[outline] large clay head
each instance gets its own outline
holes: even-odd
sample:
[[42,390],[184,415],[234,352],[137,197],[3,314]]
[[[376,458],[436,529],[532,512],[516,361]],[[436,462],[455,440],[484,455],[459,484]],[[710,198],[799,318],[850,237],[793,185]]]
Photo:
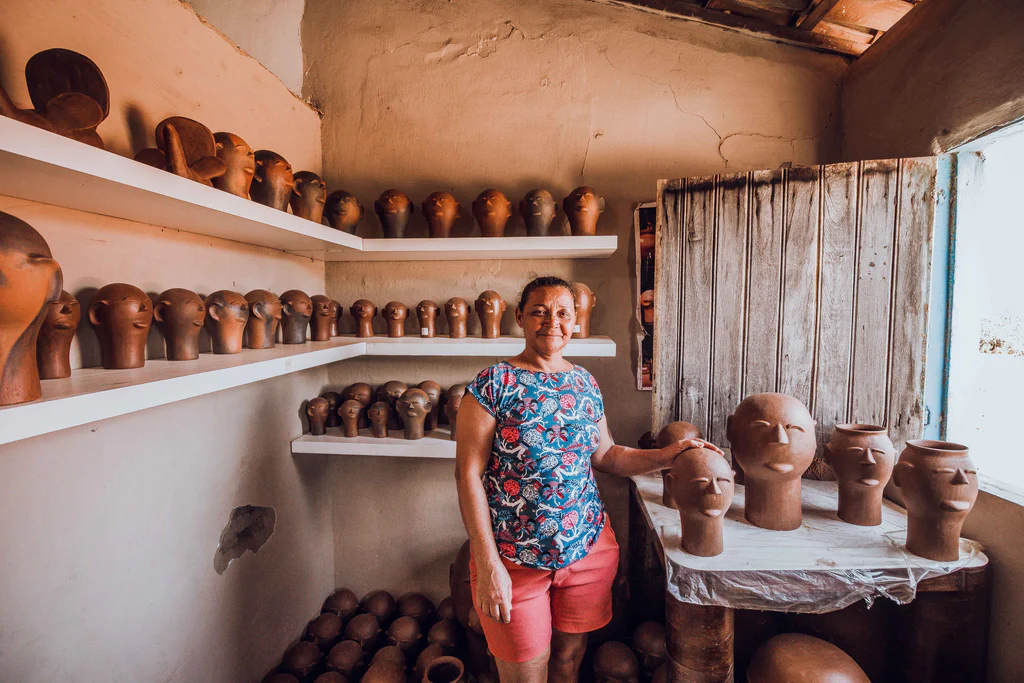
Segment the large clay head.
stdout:
[[551,193],[543,189],[533,189],[519,202],[519,210],[526,226],[528,236],[549,236],[550,228],[557,211],[557,204]]
[[250,189],[251,200],[282,211],[286,211],[295,186],[295,180],[291,166],[284,157],[272,151],[266,150],[257,150],[255,154],[255,172]]
[[713,556],[721,553],[723,549],[722,528],[724,517],[732,502],[734,491],[734,473],[724,457],[711,449],[702,448],[685,450],[675,458],[671,472],[666,475],[666,481],[680,514],[682,529],[682,549],[691,554],[701,556]]
[[286,344],[301,344],[306,342],[308,325],[313,313],[313,303],[310,297],[300,290],[289,290],[279,295],[282,306],[282,342]]
[[850,656],[834,645],[814,637],[796,633],[786,633],[774,637],[762,644],[755,652],[747,669],[747,683],[870,683],[869,678]]
[[838,424],[825,451],[826,458],[835,473],[839,488],[839,518],[848,523],[869,526],[881,524],[881,504],[883,491],[892,473],[895,460],[895,450],[884,427],[865,424]]
[[408,316],[408,308],[400,302],[392,301],[386,305],[382,311],[382,316],[386,323],[389,337],[394,338],[404,337],[404,327],[405,321]]
[[436,320],[439,309],[438,305],[434,301],[428,300],[423,300],[416,305],[416,314],[418,319],[420,332],[420,337],[433,337],[436,332]]
[[433,408],[433,404],[426,392],[417,388],[411,388],[402,393],[396,404],[396,411],[403,421],[407,439],[423,438],[426,418]]
[[466,336],[467,332],[467,325],[469,313],[469,304],[465,299],[458,297],[453,297],[446,302],[444,307],[445,311],[445,315],[448,322],[449,334],[451,338],[462,338]]
[[506,303],[498,293],[492,290],[486,290],[479,295],[474,304],[474,308],[481,322],[482,338],[499,338],[501,321],[507,307]]
[[500,237],[504,236],[506,225],[512,213],[512,204],[503,193],[496,189],[487,189],[480,193],[472,205],[473,214],[479,224],[482,236],[487,237]]
[[244,332],[249,315],[249,303],[241,294],[228,290],[220,290],[209,295],[205,301],[207,311],[205,325],[212,342],[212,346],[214,354],[233,354],[241,352]]
[[319,175],[310,171],[301,171],[294,175],[294,187],[289,201],[294,215],[318,223],[322,222],[327,192],[326,184]]
[[427,380],[419,383],[418,388],[426,393],[432,405],[431,409],[426,419],[425,428],[429,430],[437,429],[441,394],[441,386],[436,382],[431,380]]
[[318,397],[308,401],[306,408],[306,413],[308,417],[310,426],[310,433],[313,435],[324,435],[326,432],[327,422],[329,411],[329,403],[326,398]]
[[214,187],[238,196],[248,199],[251,186],[255,171],[255,155],[251,147],[240,137],[231,133],[219,132],[214,135],[216,155],[225,165],[225,173],[212,179]]
[[89,318],[96,331],[100,342],[103,367],[109,369],[139,368],[144,366],[146,341],[153,317],[153,305],[148,296],[140,289],[129,284],[117,283],[104,286],[96,294],[89,308]]
[[338,415],[342,424],[344,431],[346,437],[354,437],[359,435],[358,432],[363,411],[363,404],[357,400],[353,399],[344,400],[338,409]]
[[665,660],[667,656],[665,627],[659,623],[651,621],[644,622],[637,626],[633,633],[632,640],[632,645],[640,660],[641,667],[648,678],[652,676],[654,672]]
[[586,284],[579,282],[575,282],[572,286],[572,290],[576,306],[576,323],[574,327],[573,337],[582,339],[590,337],[590,320],[592,311],[597,302],[597,297]]
[[310,322],[311,334],[312,341],[329,341],[331,338],[331,330],[332,324],[336,325],[336,318],[331,300],[328,296],[318,294],[311,297],[313,312]]
[[594,683],[639,683],[640,668],[636,657],[631,648],[623,643],[616,641],[607,641],[598,648],[594,656]]
[[283,316],[283,306],[281,300],[275,295],[267,290],[257,289],[246,294],[244,299],[248,302],[250,315],[246,327],[247,348],[256,349],[274,348],[277,328]]
[[605,200],[590,186],[581,186],[572,191],[563,201],[563,209],[568,219],[572,235],[577,236],[591,236],[596,234],[596,229],[599,216],[605,209]]
[[355,196],[345,191],[334,191],[327,197],[324,210],[324,216],[327,222],[331,227],[346,233],[355,234],[359,223],[363,215],[363,206]]
[[382,193],[375,203],[375,211],[381,223],[385,238],[401,238],[405,236],[406,230],[414,211],[414,206],[406,194],[396,189],[389,189]]
[[166,359],[171,360],[193,360],[199,357],[199,337],[206,318],[206,304],[195,292],[180,288],[173,288],[160,293],[153,305],[153,319],[163,335],[166,343]]
[[389,424],[392,420],[391,416],[392,410],[388,403],[384,401],[378,401],[371,405],[367,412],[373,433],[374,437],[386,437]]
[[61,295],[63,281],[62,272],[43,237],[27,223],[9,214],[0,212],[0,406],[36,400],[41,394],[36,353],[36,341],[50,303],[57,301]]
[[423,201],[421,207],[428,226],[429,236],[433,238],[446,238],[451,236],[452,227],[461,215],[461,209],[460,205],[453,195],[447,192],[442,191],[431,194]]
[[36,350],[40,379],[66,378],[71,376],[70,357],[70,348],[81,317],[80,303],[68,292],[62,291],[60,297],[47,305],[45,318],[39,333]]

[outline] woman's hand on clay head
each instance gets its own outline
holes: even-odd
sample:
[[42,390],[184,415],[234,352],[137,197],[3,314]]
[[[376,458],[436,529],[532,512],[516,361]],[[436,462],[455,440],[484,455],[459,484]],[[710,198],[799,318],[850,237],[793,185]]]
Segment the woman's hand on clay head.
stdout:
[[677,441],[661,449],[663,456],[669,467],[678,455],[687,450],[704,448],[712,450],[724,456],[724,452],[718,447],[713,444],[702,439],[686,439]]
[[480,565],[477,574],[477,609],[481,617],[489,617],[499,622],[510,623],[511,613],[512,582],[507,570],[499,559]]

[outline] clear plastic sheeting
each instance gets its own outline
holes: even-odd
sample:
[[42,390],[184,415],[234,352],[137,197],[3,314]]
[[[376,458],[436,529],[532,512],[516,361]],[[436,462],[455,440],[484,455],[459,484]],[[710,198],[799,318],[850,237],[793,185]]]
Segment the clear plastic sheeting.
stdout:
[[794,531],[772,531],[754,527],[743,518],[744,488],[738,484],[732,506],[724,519],[724,553],[714,557],[694,557],[681,549],[679,512],[661,505],[662,481],[658,474],[634,477],[648,523],[656,531],[665,560],[669,593],[681,602],[734,608],[821,614],[842,609],[862,599],[870,604],[880,596],[902,604],[914,600],[919,582],[967,567],[983,566],[989,561],[978,543],[961,538],[960,558],[952,562],[937,562],[916,556],[905,550],[906,516],[902,508],[884,501],[881,526],[864,527],[843,523],[837,516],[837,486],[835,482],[803,480],[803,525]]

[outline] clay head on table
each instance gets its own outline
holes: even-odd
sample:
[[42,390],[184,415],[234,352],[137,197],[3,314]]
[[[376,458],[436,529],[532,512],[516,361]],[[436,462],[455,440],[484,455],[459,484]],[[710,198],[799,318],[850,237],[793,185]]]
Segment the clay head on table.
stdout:
[[725,458],[714,450],[702,448],[683,451],[675,459],[670,472],[666,476],[666,482],[679,512],[682,532],[681,548],[689,554],[706,557],[718,555],[723,551],[723,524],[725,515],[732,502],[734,491],[734,474]]
[[362,382],[358,382],[344,388],[341,393],[341,397],[342,401],[355,400],[359,402],[363,408],[359,421],[359,427],[364,428],[368,426],[366,411],[375,400],[375,393],[369,384]]
[[566,215],[573,236],[591,236],[596,235],[596,228],[600,214],[605,210],[605,200],[590,186],[581,186],[572,191],[563,201],[563,209]]
[[231,133],[223,132],[214,133],[216,155],[225,165],[225,173],[212,179],[214,187],[243,198],[248,199],[251,186],[255,171],[255,157],[253,149],[240,137]]
[[364,211],[362,205],[355,196],[345,191],[336,191],[327,196],[324,209],[324,218],[330,227],[349,234],[355,234]]
[[744,471],[745,499],[745,517],[752,525],[771,530],[794,530],[802,524],[801,501],[801,477],[811,464],[816,451],[815,422],[805,406],[794,397],[779,393],[753,394],[742,401],[727,421],[727,437],[730,443],[734,460]]
[[372,435],[378,438],[383,438],[388,436],[388,432],[389,424],[392,420],[391,415],[392,410],[388,403],[384,401],[378,401],[371,405],[367,412],[371,427]]
[[320,397],[328,401],[328,408],[327,427],[330,428],[340,426],[340,420],[338,410],[341,403],[340,393],[332,391],[328,391],[321,394]]
[[343,312],[343,308],[340,302],[332,299],[331,302],[331,318],[330,333],[331,337],[336,337],[340,336],[340,323]]
[[266,349],[275,347],[277,329],[283,315],[283,306],[281,300],[275,295],[267,290],[257,289],[246,294],[245,298],[249,306],[249,318],[246,325],[246,346],[251,349]]
[[396,189],[389,189],[382,193],[375,202],[375,211],[380,221],[385,238],[405,238],[406,231],[414,211],[414,206],[406,194]]
[[336,319],[332,307],[332,303],[329,297],[319,294],[311,297],[311,301],[313,310],[313,314],[310,320],[310,328],[311,332],[310,337],[312,341],[329,341],[331,338],[331,330],[332,324],[336,326]]
[[832,644],[811,636],[795,633],[787,633],[773,637],[761,645],[755,652],[747,669],[747,683],[870,683],[869,678],[850,656]]
[[103,368],[110,369],[140,368],[144,366],[146,341],[153,317],[153,306],[151,300],[141,289],[129,284],[117,283],[104,286],[96,294],[89,308],[89,318],[96,331],[100,343]]
[[636,656],[630,647],[618,641],[607,641],[600,646],[595,653],[593,662],[594,672],[593,683],[639,683],[640,668]]
[[474,303],[475,310],[481,322],[481,334],[482,338],[496,339],[500,337],[501,331],[501,321],[507,307],[506,303],[498,293],[492,290],[486,290],[480,294]]
[[153,319],[164,337],[166,348],[166,359],[174,361],[194,360],[199,357],[199,339],[206,317],[206,305],[196,292],[181,288],[173,288],[160,293],[155,300],[153,310]]
[[391,410],[389,425],[389,429],[401,429],[403,426],[402,416],[396,411],[396,406],[399,399],[408,388],[406,384],[402,382],[393,380],[385,383],[379,387],[376,392],[378,401],[386,402]]
[[[676,421],[663,426],[654,440],[652,448],[662,449],[678,441],[702,438],[701,430],[693,424],[683,421]],[[666,476],[671,470],[664,468],[661,472],[663,479],[663,485],[662,504],[669,508],[676,509],[676,505],[671,492]]]
[[461,215],[461,208],[459,203],[453,195],[447,192],[442,191],[431,194],[423,201],[421,207],[428,226],[428,233],[431,238],[446,238],[451,236],[452,228]]
[[363,413],[363,405],[360,401],[353,399],[344,400],[338,410],[338,414],[342,425],[344,436],[351,438],[359,436],[360,421]]
[[472,205],[473,214],[479,226],[483,237],[503,237],[507,223],[512,213],[512,204],[503,193],[496,189],[487,189],[480,193]]
[[424,437],[426,419],[434,406],[426,392],[417,388],[406,389],[396,403],[396,413],[401,416],[406,440],[416,440]]
[[70,350],[81,317],[80,303],[69,292],[63,291],[56,301],[48,303],[45,317],[39,333],[36,349],[39,375],[40,379],[50,379],[71,377]]
[[250,195],[253,201],[282,211],[286,211],[295,187],[295,180],[291,166],[284,157],[270,150],[259,150],[254,153],[255,165],[255,172],[250,189]]
[[326,184],[319,175],[310,171],[301,171],[293,175],[294,187],[289,200],[293,215],[318,223],[322,221],[327,193]]
[[359,299],[353,303],[350,309],[350,313],[357,323],[356,337],[362,338],[374,336],[373,325],[373,319],[376,315],[376,306],[370,301],[366,299]]
[[839,488],[838,517],[848,523],[864,526],[880,525],[883,491],[892,473],[895,460],[895,449],[884,427],[864,424],[837,424],[832,437],[825,449],[825,458],[835,473]]
[[450,426],[451,440],[456,440],[457,418],[458,411],[467,389],[466,384],[457,384],[451,386],[445,393],[444,411]]
[[205,300],[206,312],[205,326],[212,343],[212,349],[215,354],[233,354],[240,353],[243,347],[243,337],[249,315],[249,302],[239,293],[227,290],[220,290],[209,295]]
[[308,401],[306,408],[306,413],[309,420],[311,434],[317,436],[326,434],[327,419],[329,410],[329,403],[325,398],[318,397]]
[[385,321],[389,338],[401,338],[405,336],[404,331],[405,321],[408,316],[408,308],[402,303],[396,301],[392,301],[386,304],[382,312],[382,316]]
[[432,406],[430,411],[427,416],[425,423],[425,429],[429,431],[437,429],[440,406],[441,388],[437,382],[431,380],[427,380],[420,383],[417,387],[427,394]]
[[465,299],[458,297],[453,297],[446,302],[444,308],[449,331],[450,338],[463,338],[467,336],[467,325],[469,314],[469,304]]
[[907,549],[916,555],[936,561],[953,561],[959,558],[959,538],[962,527],[978,496],[978,476],[967,447],[957,443],[927,440],[909,440],[893,470],[893,479],[902,494],[907,512]]
[[641,668],[645,676],[645,680],[650,680],[654,673],[665,661],[667,657],[665,626],[657,622],[650,621],[639,624],[634,631],[632,637],[632,645],[639,658]]
[[534,189],[527,193],[518,205],[525,224],[528,236],[549,236],[551,232],[550,228],[557,211],[557,204],[551,193],[543,189]]
[[590,335],[590,324],[591,314],[597,302],[597,297],[586,284],[579,282],[572,283],[572,290],[576,306],[576,323],[572,337],[580,339],[587,339]]
[[430,300],[423,300],[416,305],[416,312],[419,323],[420,336],[426,338],[431,338],[435,336],[436,330],[436,320],[439,308],[435,302]]
[[282,306],[282,319],[281,323],[282,335],[282,344],[304,344],[307,340],[307,331],[313,312],[313,304],[311,298],[300,290],[289,290],[279,295]]

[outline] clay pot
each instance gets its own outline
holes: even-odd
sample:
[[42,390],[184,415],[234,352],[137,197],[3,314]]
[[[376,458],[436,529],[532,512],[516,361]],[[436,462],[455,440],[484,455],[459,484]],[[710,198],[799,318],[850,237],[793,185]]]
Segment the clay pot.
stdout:
[[294,188],[289,200],[293,215],[318,223],[322,222],[327,192],[326,184],[320,176],[310,171],[301,171],[294,175]]
[[295,180],[291,165],[280,155],[270,150],[257,150],[255,154],[255,171],[250,190],[252,200],[275,209],[286,211],[295,186]]
[[431,338],[435,336],[436,330],[436,320],[439,308],[435,302],[428,300],[422,300],[416,307],[416,312],[419,323],[420,336],[424,338]]
[[288,290],[279,297],[282,304],[282,344],[304,344],[307,340],[307,332],[313,312],[313,303],[309,296],[299,290]]
[[465,683],[468,681],[464,664],[460,659],[450,656],[441,656],[430,662],[425,671],[423,679],[423,683]]
[[305,680],[312,675],[319,664],[322,657],[321,652],[315,644],[309,641],[300,641],[286,650],[282,661],[281,670],[296,677],[301,680]]
[[352,438],[359,436],[359,421],[363,413],[363,406],[359,401],[352,399],[344,401],[338,409],[338,413],[343,429],[343,433],[345,437]]
[[253,149],[240,137],[231,133],[221,132],[214,134],[216,156],[225,164],[225,173],[212,179],[214,187],[243,198],[249,199],[249,193],[255,171],[255,159]]
[[374,393],[373,389],[369,384],[361,382],[357,382],[345,388],[341,393],[342,401],[353,400],[357,400],[362,404],[363,408],[359,421],[359,428],[364,428],[368,426],[368,420],[366,412],[370,406],[374,401]]
[[404,653],[410,652],[418,643],[422,637],[422,633],[418,622],[411,617],[405,616],[399,616],[390,626],[387,633],[387,637],[389,645],[395,646]]
[[58,299],[47,304],[46,311],[38,336],[36,354],[40,379],[52,379],[71,377],[70,350],[81,316],[80,304],[73,296],[63,290]]
[[239,293],[226,290],[220,290],[209,295],[205,300],[206,314],[204,325],[211,340],[213,352],[217,354],[236,354],[241,352],[243,346],[242,342],[249,315],[249,302]]
[[372,321],[376,314],[376,307],[371,301],[364,299],[359,299],[353,303],[350,308],[350,312],[357,324],[356,337],[361,338],[370,337],[374,336]]
[[333,312],[331,300],[327,297],[323,295],[313,295],[311,299],[313,310],[313,314],[310,320],[310,339],[317,342],[330,341],[331,337],[331,328],[332,324],[336,325],[336,317]]
[[155,133],[157,148],[143,149],[135,156],[135,160],[211,187],[213,179],[223,175],[226,171],[226,164],[216,154],[216,143],[212,132],[199,122],[185,117],[175,116],[163,120],[157,125]]
[[449,589],[456,620],[465,630],[469,625],[469,617],[474,608],[470,578],[470,545],[468,539],[459,549],[450,567],[449,578]]
[[771,638],[756,650],[747,669],[747,679],[749,683],[870,683],[869,678],[850,656],[830,643],[804,634],[786,633]]
[[576,305],[576,322],[572,337],[582,339],[590,338],[590,320],[592,311],[597,302],[597,297],[586,284],[577,282],[572,284],[572,290]]
[[427,636],[428,642],[435,644],[448,651],[455,651],[461,648],[463,644],[463,629],[452,617],[438,620],[430,629]]
[[249,316],[246,326],[245,338],[247,347],[251,349],[266,349],[275,347],[277,329],[283,314],[283,305],[279,298],[267,290],[258,289],[249,292],[244,296],[249,306]]
[[502,317],[506,309],[506,303],[498,293],[492,290],[486,290],[479,295],[475,302],[474,307],[481,322],[481,337],[491,339],[500,338]]
[[96,331],[100,342],[103,367],[109,369],[139,368],[144,366],[146,341],[153,317],[153,305],[148,296],[140,289],[129,284],[118,283],[105,286],[98,291],[89,307],[89,318]]
[[825,450],[825,458],[835,472],[839,487],[838,517],[849,523],[864,526],[875,526],[881,524],[882,493],[892,473],[895,459],[895,449],[884,427],[864,424],[840,424],[835,426],[835,431]]
[[472,205],[473,214],[479,226],[483,237],[503,237],[507,223],[512,213],[512,204],[503,193],[496,189],[488,189],[481,192]]
[[321,394],[320,397],[328,401],[328,407],[327,428],[338,427],[340,424],[338,411],[341,401],[339,392],[328,391]]
[[365,655],[363,647],[356,641],[348,639],[340,642],[331,648],[327,656],[326,663],[327,668],[345,675],[350,680],[355,680],[357,674],[362,665]]
[[452,654],[453,653],[447,651],[439,645],[433,643],[426,646],[420,653],[416,660],[414,668],[412,681],[421,681],[429,664],[439,657]]
[[436,612],[438,619],[455,619],[455,614],[451,597],[450,596],[445,598],[437,605]]
[[457,414],[463,398],[467,389],[466,385],[462,384],[456,384],[449,388],[445,393],[446,399],[444,409],[450,428],[451,440],[456,440]]
[[327,418],[329,410],[328,400],[318,397],[308,401],[306,408],[306,413],[309,420],[311,435],[320,436],[326,434]]
[[367,411],[371,426],[371,431],[373,437],[380,438],[386,438],[388,435],[388,425],[391,420],[391,407],[385,401],[378,401],[371,406]]
[[974,505],[978,494],[978,476],[967,447],[956,443],[928,440],[909,440],[893,470],[893,480],[902,493],[907,512],[907,549],[916,555],[936,561],[956,561],[959,557],[959,537],[964,522]]
[[356,234],[359,223],[363,215],[363,207],[355,196],[345,191],[334,191],[327,197],[324,211],[326,223],[333,228],[349,234]]
[[[664,448],[678,441],[703,438],[699,428],[690,423],[682,421],[670,423],[662,428],[654,442],[652,447],[659,449]],[[662,505],[676,510],[676,504],[672,496],[666,477],[670,469],[661,470],[663,481]]]
[[395,599],[389,592],[382,590],[376,590],[369,593],[361,600],[360,607],[363,612],[373,615],[382,626],[388,625],[395,615],[397,608],[397,603]]
[[380,221],[385,238],[404,238],[409,223],[414,211],[414,206],[406,194],[396,189],[390,189],[382,193],[375,203],[375,211]]
[[598,648],[594,656],[594,683],[639,683],[639,676],[640,670],[638,661],[632,650],[626,644],[616,641],[607,641]]
[[385,321],[389,338],[401,338],[405,336],[404,331],[405,321],[408,316],[408,308],[400,302],[392,301],[385,306],[382,312],[382,316]]
[[680,515],[682,534],[681,546],[684,551],[693,555],[706,557],[720,554],[723,550],[723,522],[732,502],[734,491],[734,474],[725,458],[713,450],[702,448],[683,451],[674,460],[670,473],[666,475],[666,482]]
[[465,338],[467,335],[467,325],[469,313],[469,304],[466,300],[459,297],[453,297],[446,302],[445,307],[445,315],[447,320],[450,338]]
[[153,320],[163,335],[166,345],[166,359],[175,361],[196,360],[199,356],[199,338],[206,316],[206,304],[196,293],[186,289],[173,288],[159,294],[153,308]]
[[438,428],[438,419],[440,407],[441,388],[438,383],[430,380],[426,380],[418,385],[418,388],[425,392],[432,406],[426,418],[424,426],[426,431],[431,431]]
[[380,627],[377,618],[371,613],[365,613],[354,616],[346,626],[344,634],[346,640],[351,640],[358,643],[364,654],[368,652],[376,645],[380,632]]
[[389,381],[377,388],[377,399],[386,403],[390,407],[388,429],[403,429],[403,421],[401,416],[397,411],[397,402],[409,387],[404,383],[399,381]]
[[605,201],[603,197],[599,196],[593,188],[588,186],[582,186],[577,188],[563,200],[563,209],[570,225],[572,236],[591,236],[596,235],[596,229],[599,216],[605,209]]
[[550,228],[557,211],[557,203],[549,191],[541,189],[533,189],[519,202],[519,211],[523,218],[528,236],[550,236]]
[[322,608],[322,612],[331,612],[336,614],[344,620],[349,619],[357,611],[359,603],[355,593],[348,589],[339,589],[327,598]]
[[639,658],[640,666],[646,677],[650,678],[655,672],[660,667],[665,663],[667,656],[665,628],[661,623],[650,622],[644,622],[637,626],[632,635],[632,646]]
[[727,421],[727,437],[731,445],[734,460],[743,470],[745,477],[745,518],[757,527],[776,530],[794,530],[802,524],[801,501],[801,477],[810,465],[816,452],[815,423],[806,407],[796,398],[780,393],[753,394],[742,401]]
[[447,192],[442,191],[433,193],[423,201],[421,207],[428,226],[428,233],[431,238],[447,238],[451,236],[452,227],[461,216],[461,208],[454,196]]
[[329,651],[341,636],[343,628],[342,618],[331,612],[326,612],[319,615],[309,622],[306,632],[306,638],[312,641],[324,652]]

